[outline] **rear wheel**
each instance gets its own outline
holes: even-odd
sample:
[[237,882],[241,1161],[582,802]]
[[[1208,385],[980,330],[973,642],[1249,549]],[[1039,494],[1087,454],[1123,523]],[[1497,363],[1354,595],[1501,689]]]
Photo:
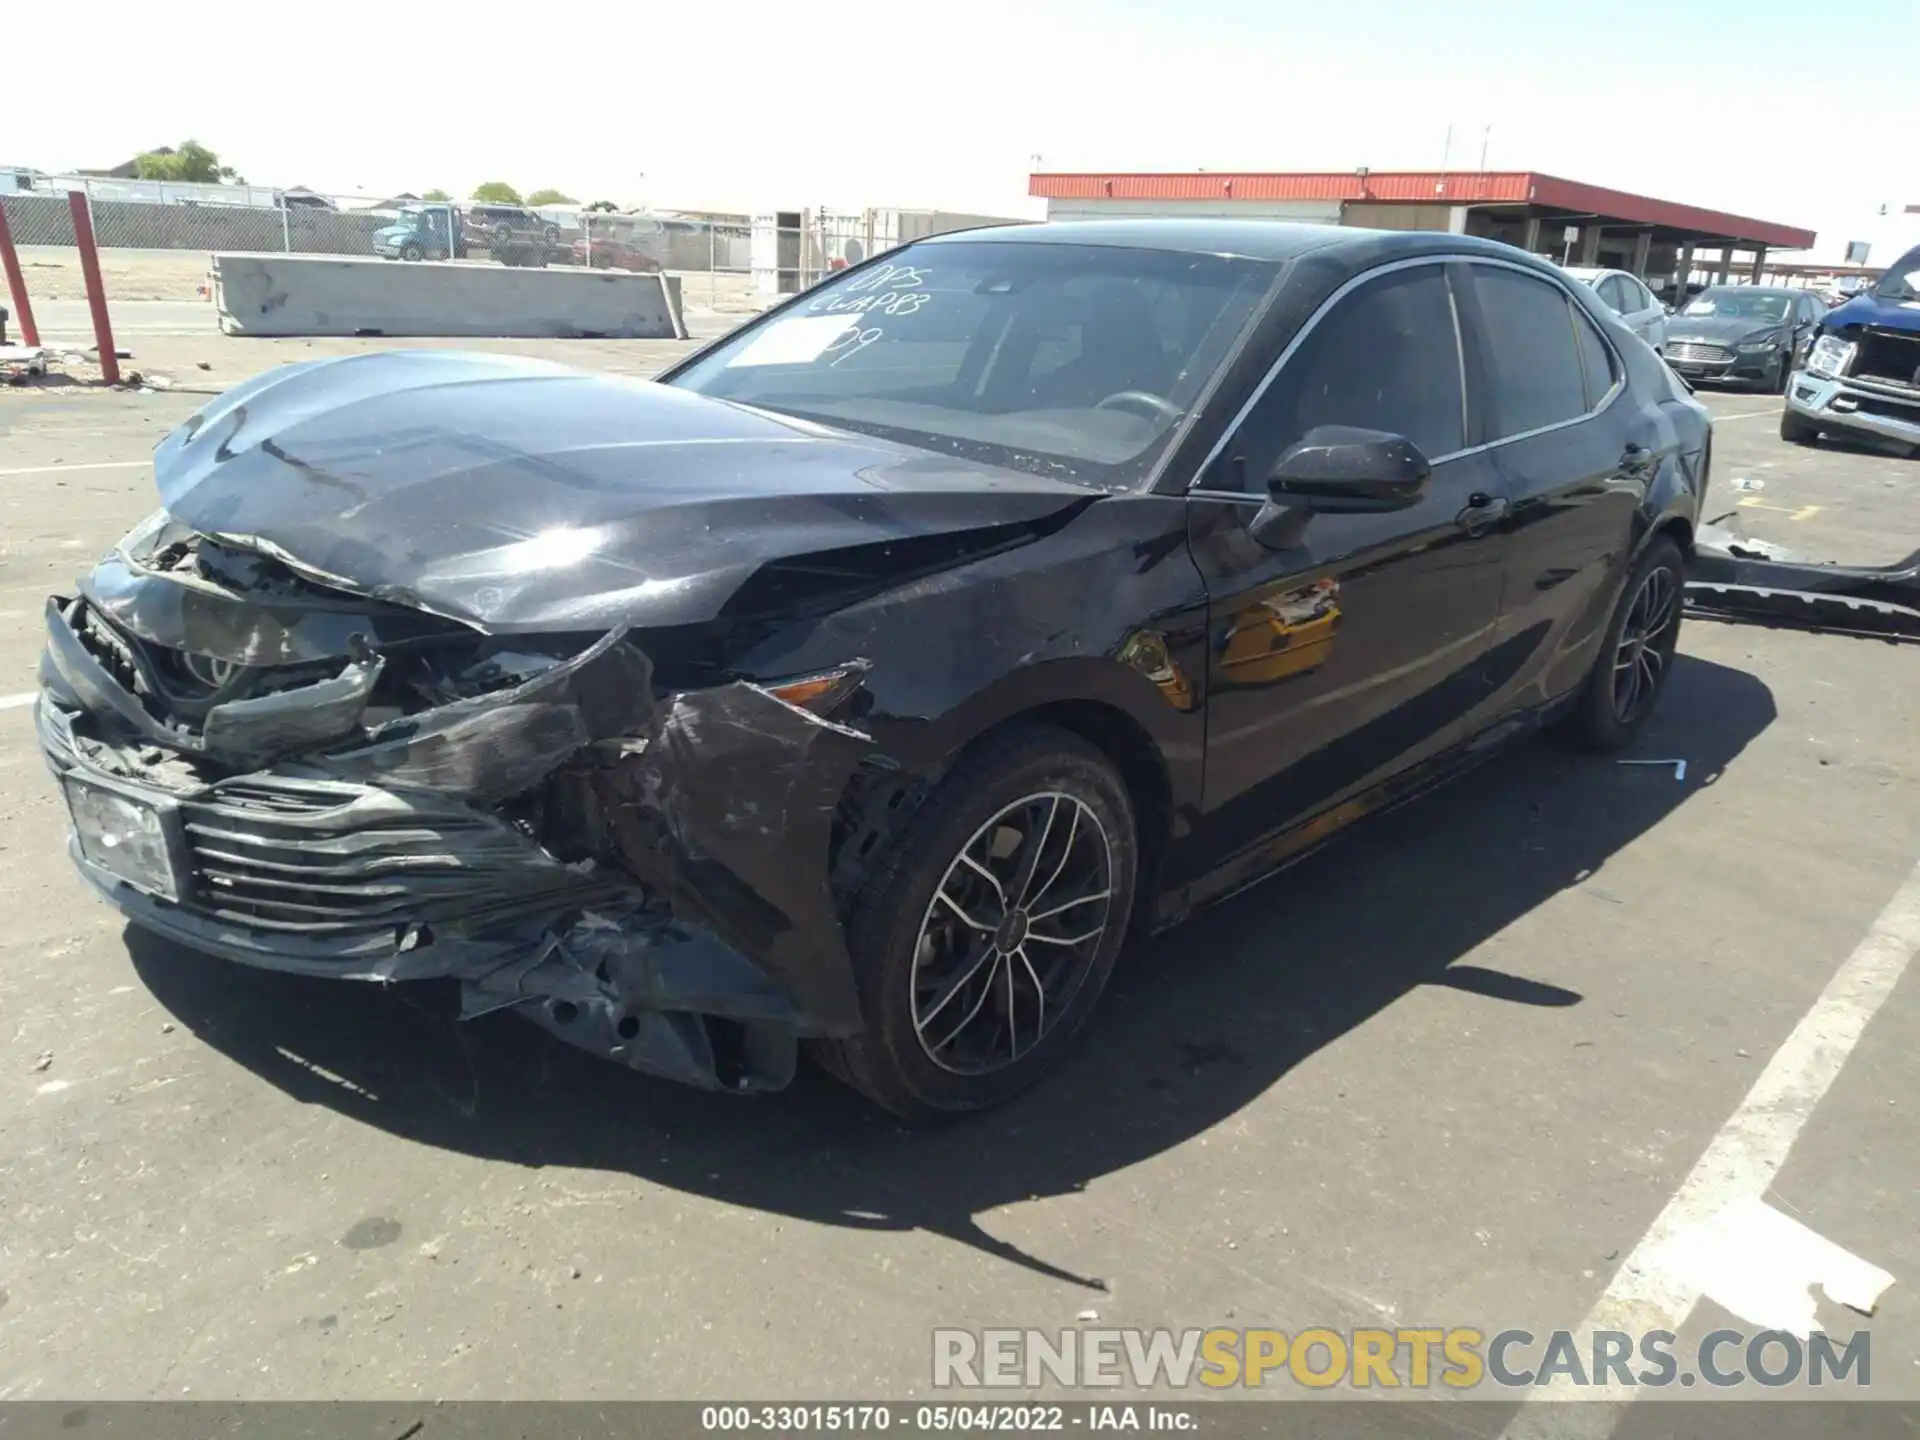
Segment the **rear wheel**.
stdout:
[[1654,538],[1630,575],[1591,672],[1569,717],[1568,733],[1582,747],[1603,753],[1618,750],[1630,742],[1652,712],[1663,689],[1677,649],[1685,579],[1684,558],[1671,535]]
[[421,246],[416,243],[410,243],[403,248],[400,258],[405,261],[416,262],[423,260],[424,252]]
[[1806,445],[1812,444],[1818,439],[1820,431],[1818,426],[1806,420],[1791,409],[1783,410],[1779,430],[1781,439],[1790,443]]
[[852,904],[846,931],[866,1028],[855,1038],[818,1044],[814,1053],[829,1070],[889,1110],[914,1122],[1000,1104],[1035,1083],[1063,1054],[1104,989],[1133,911],[1137,846],[1131,799],[1112,766],[1096,747],[1070,732],[1036,724],[1006,732],[964,757],[910,820]]

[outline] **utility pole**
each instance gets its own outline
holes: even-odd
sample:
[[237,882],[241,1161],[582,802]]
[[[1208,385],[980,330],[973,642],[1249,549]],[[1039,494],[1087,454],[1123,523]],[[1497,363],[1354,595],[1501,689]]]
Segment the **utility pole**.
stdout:
[[1481,151],[1479,168],[1483,173],[1486,169],[1487,156],[1490,139],[1491,124],[1489,124],[1483,129],[1483,142]]

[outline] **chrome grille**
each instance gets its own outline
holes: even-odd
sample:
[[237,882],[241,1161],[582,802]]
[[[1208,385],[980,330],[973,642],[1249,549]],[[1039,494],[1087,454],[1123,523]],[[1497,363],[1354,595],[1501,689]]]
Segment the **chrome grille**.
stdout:
[[218,785],[211,793],[181,806],[197,883],[197,909],[247,928],[316,934],[373,933],[454,910],[467,919],[502,898],[518,909],[530,898],[578,881],[559,865],[543,876],[542,853],[525,838],[489,816],[450,804],[424,812],[397,795],[344,782],[255,776]]
[[1721,346],[1699,342],[1669,342],[1665,349],[1668,359],[1694,363],[1724,363],[1732,358],[1731,351]]

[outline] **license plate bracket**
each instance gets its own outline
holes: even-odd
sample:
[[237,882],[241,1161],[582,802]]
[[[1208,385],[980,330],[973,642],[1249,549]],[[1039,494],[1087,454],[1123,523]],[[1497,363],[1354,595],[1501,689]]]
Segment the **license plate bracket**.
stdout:
[[93,867],[145,893],[176,903],[182,898],[188,873],[184,828],[178,807],[170,798],[134,791],[69,773],[62,784],[74,833],[82,858]]

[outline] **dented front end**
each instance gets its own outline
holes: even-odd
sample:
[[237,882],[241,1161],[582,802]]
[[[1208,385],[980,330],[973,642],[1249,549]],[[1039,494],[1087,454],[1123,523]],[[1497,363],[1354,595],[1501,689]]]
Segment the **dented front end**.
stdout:
[[771,1089],[791,1078],[799,1038],[852,1034],[861,1018],[828,873],[835,809],[875,747],[864,734],[743,681],[682,690],[661,684],[641,632],[488,635],[466,623],[326,584],[229,538],[214,540],[156,518],[67,595],[48,601],[37,734],[72,811],[71,853],[82,874],[135,923],[230,961],[362,981],[449,977],[459,982],[467,1016],[510,1007],[567,1040],[641,1070],[713,1089]]

